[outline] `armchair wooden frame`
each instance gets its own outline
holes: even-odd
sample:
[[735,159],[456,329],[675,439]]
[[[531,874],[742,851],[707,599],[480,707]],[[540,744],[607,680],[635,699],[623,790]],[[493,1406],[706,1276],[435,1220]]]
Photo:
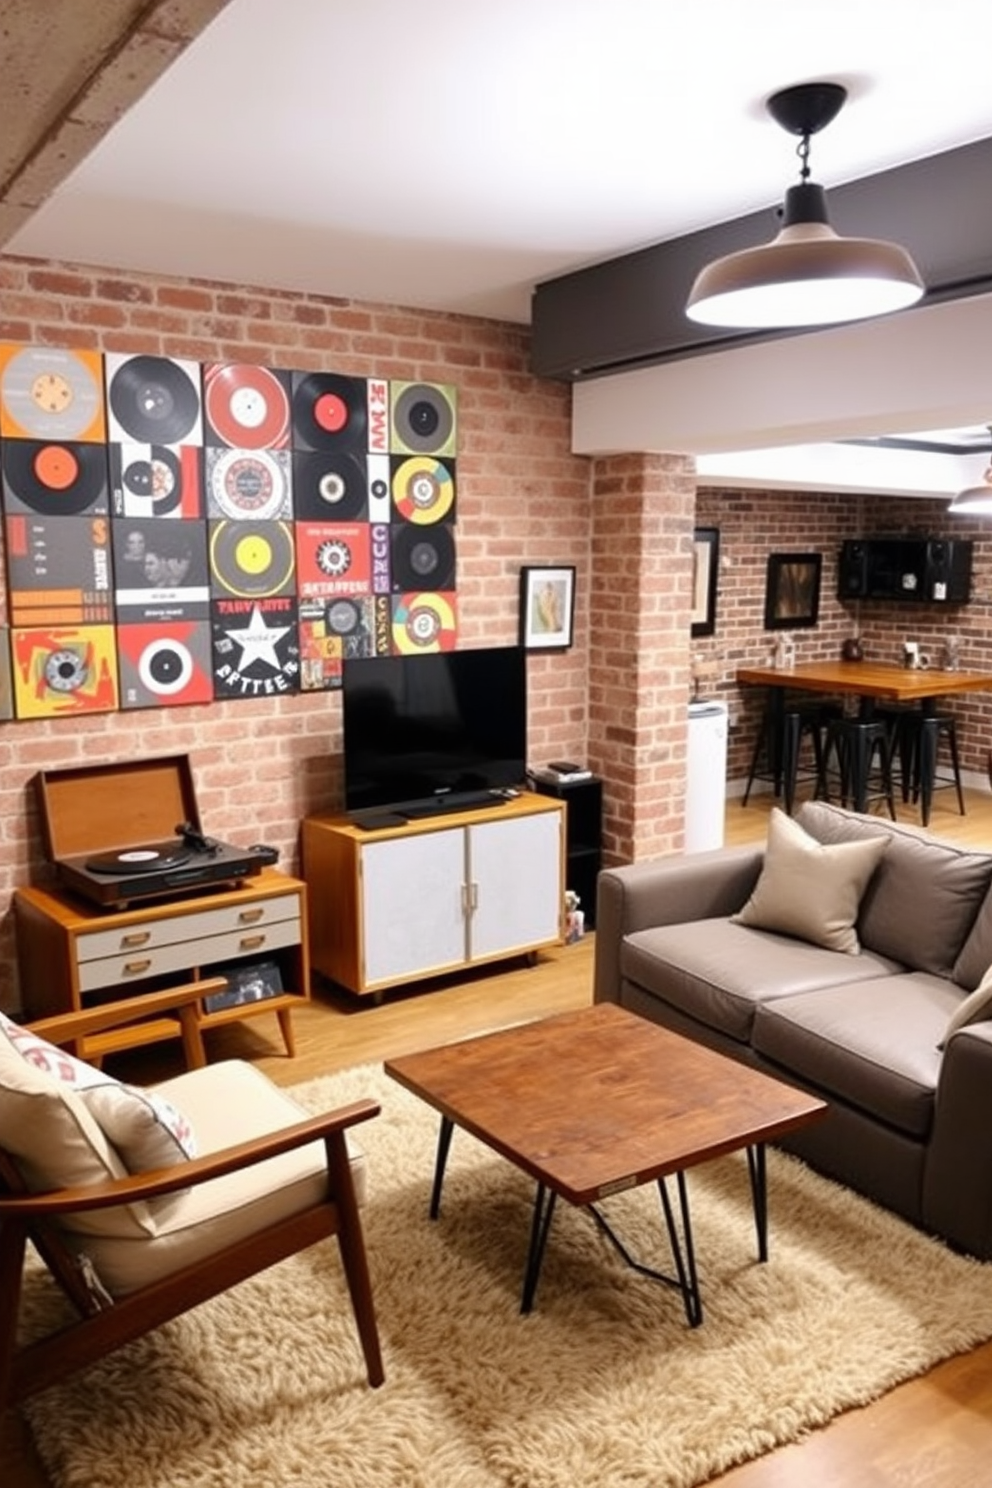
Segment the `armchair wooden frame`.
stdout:
[[[215,1295],[324,1238],[336,1234],[370,1386],[381,1385],[384,1374],[362,1230],[345,1136],[347,1129],[379,1114],[378,1103],[363,1099],[181,1165],[88,1187],[37,1193],[28,1192],[14,1160],[0,1148],[0,1412]],[[75,1255],[59,1236],[59,1216],[151,1200],[219,1177],[319,1140],[325,1144],[328,1183],[319,1203],[116,1300],[90,1285]],[[62,1330],[18,1348],[16,1339],[25,1254],[29,1237],[80,1317]],[[142,1013],[190,1007],[216,988],[213,980],[84,1012],[44,1019],[29,1026],[55,1043],[70,1044],[76,1039]]]

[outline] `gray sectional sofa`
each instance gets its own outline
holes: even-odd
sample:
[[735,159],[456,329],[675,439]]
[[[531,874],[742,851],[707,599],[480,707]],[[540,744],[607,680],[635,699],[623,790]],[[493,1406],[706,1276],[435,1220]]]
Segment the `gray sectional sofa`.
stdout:
[[[992,988],[981,985],[992,962],[992,853],[965,850],[914,828],[813,801],[802,806],[794,822],[779,814],[779,828],[789,852],[770,833],[768,848],[737,848],[666,858],[602,871],[598,886],[594,993],[742,1060],[817,1092],[829,1102],[828,1115],[781,1143],[823,1171],[955,1246],[986,1260],[992,1258]],[[855,882],[844,886],[853,908],[847,935],[829,917],[845,899],[820,873],[838,874],[850,858]],[[859,853],[844,846],[884,838],[880,855]],[[782,926],[762,929],[780,905]],[[805,842],[794,856],[796,826]]]

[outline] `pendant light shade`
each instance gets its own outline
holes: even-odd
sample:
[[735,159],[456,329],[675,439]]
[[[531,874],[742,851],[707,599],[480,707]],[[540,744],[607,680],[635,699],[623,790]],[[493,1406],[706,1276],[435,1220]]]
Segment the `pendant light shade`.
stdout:
[[815,326],[863,319],[903,309],[917,302],[924,292],[924,284],[909,254],[896,244],[878,240],[840,237],[829,224],[824,189],[809,180],[809,139],[835,117],[846,97],[846,90],[837,84],[816,83],[783,90],[768,100],[767,107],[779,125],[800,136],[801,181],[787,190],[781,229],[772,243],[727,255],[704,268],[696,278],[686,306],[686,316],[699,323],[746,329]]
[[[992,462],[986,469],[979,484],[965,488],[954,497],[948,508],[949,515],[992,515]],[[990,442],[992,440],[992,425],[989,425]]]

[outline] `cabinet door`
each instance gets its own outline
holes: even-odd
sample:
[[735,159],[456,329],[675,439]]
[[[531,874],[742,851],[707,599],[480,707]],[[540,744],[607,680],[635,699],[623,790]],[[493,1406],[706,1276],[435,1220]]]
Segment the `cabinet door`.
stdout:
[[439,971],[464,964],[466,957],[466,936],[463,891],[465,879],[465,836],[462,828],[387,840],[362,846],[360,853],[360,904],[365,983],[371,984]]
[[470,958],[477,959],[553,943],[560,935],[563,890],[561,879],[562,842],[561,837],[562,812],[555,812],[479,824],[469,828],[468,874],[474,907],[469,928]]

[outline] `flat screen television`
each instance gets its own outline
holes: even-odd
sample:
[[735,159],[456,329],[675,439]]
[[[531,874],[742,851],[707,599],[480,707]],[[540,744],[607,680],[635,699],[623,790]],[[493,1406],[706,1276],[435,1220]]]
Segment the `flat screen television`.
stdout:
[[447,798],[486,794],[522,784],[526,767],[526,652],[518,646],[346,660],[343,669],[343,711],[345,806],[347,812],[443,806]]

